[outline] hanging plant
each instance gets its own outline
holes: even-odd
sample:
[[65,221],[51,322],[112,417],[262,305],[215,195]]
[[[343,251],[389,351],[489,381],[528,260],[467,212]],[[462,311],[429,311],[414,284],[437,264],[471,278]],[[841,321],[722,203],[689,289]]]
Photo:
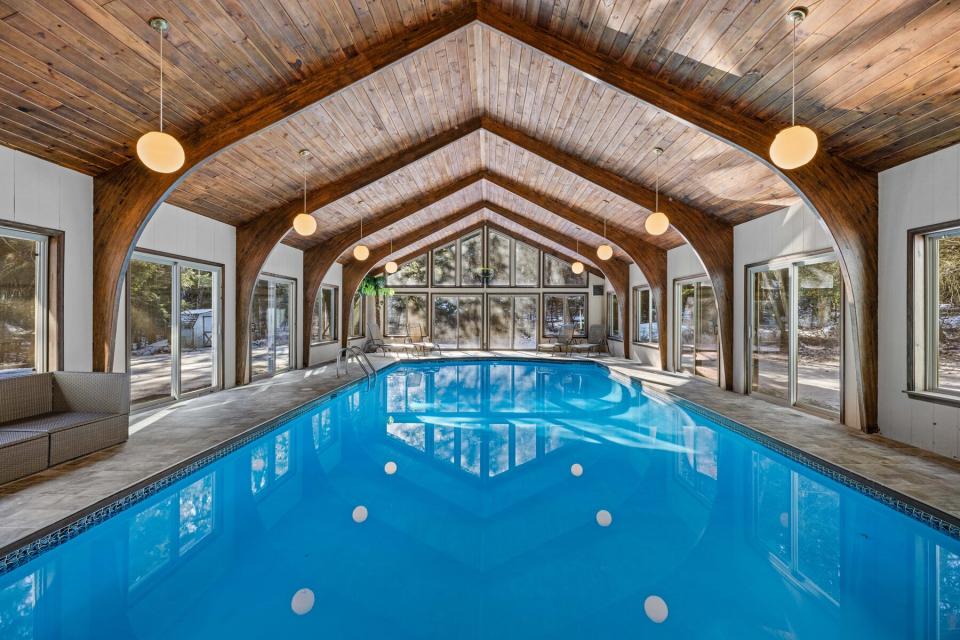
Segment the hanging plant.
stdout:
[[394,294],[394,290],[386,286],[386,276],[379,276],[367,275],[361,282],[359,288],[359,293],[363,296],[386,297]]
[[486,284],[495,274],[495,270],[490,267],[482,267],[475,270],[474,273],[476,279]]

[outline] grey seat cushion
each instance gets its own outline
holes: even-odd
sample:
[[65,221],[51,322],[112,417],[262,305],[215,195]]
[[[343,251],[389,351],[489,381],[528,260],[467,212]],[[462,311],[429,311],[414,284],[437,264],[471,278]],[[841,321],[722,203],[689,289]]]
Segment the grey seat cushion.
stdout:
[[46,433],[31,431],[18,431],[10,429],[0,429],[0,448],[14,445],[32,440],[46,438]]
[[2,426],[20,431],[44,433],[54,433],[79,426],[104,420],[115,414],[100,412],[64,412],[62,413],[50,413],[14,422]]

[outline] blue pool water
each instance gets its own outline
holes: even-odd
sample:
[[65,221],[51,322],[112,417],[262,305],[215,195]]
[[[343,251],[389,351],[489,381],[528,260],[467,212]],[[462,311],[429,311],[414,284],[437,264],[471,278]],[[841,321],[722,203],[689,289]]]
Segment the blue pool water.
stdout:
[[578,638],[960,638],[960,545],[948,537],[710,421],[652,397],[593,364],[498,362],[413,363],[382,372],[371,389],[359,384],[0,578],[0,638]]

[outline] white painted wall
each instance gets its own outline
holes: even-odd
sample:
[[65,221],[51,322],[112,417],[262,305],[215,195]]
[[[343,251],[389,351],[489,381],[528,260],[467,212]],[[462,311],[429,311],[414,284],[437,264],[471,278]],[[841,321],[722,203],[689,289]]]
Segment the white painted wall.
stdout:
[[907,231],[914,228],[960,219],[960,144],[887,170],[880,174],[879,229],[879,300],[878,311],[879,333],[879,432],[889,437],[956,458],[960,455],[960,409],[948,406],[909,398],[903,393],[907,385]]
[[4,220],[64,231],[64,369],[76,371],[89,371],[92,367],[92,259],[93,235],[93,178],[6,147],[0,147],[0,226]]

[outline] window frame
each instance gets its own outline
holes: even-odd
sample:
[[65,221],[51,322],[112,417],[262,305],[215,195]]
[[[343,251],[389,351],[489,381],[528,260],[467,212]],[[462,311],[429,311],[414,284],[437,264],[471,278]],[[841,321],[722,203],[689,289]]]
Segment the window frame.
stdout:
[[432,325],[431,304],[430,290],[421,288],[420,290],[406,290],[396,293],[392,296],[385,296],[382,311],[379,315],[382,323],[381,328],[382,335],[386,338],[399,338],[408,337],[408,334],[392,334],[388,332],[387,313],[388,304],[387,299],[391,297],[404,296],[402,297],[421,296],[424,298],[425,306],[424,305],[425,325],[423,328],[425,333]]
[[[673,279],[673,305],[670,323],[673,340],[672,348],[673,364],[672,368],[673,372],[708,381],[719,385],[722,375],[722,347],[720,343],[721,336],[717,336],[718,353],[717,380],[697,373],[697,350],[701,312],[701,301],[699,289],[702,284],[712,288],[712,282],[707,274],[692,275]],[[682,307],[680,303],[682,295],[682,288],[686,285],[692,285],[694,289],[694,313],[693,322],[694,331],[693,372],[685,371],[682,366],[683,357],[682,324]]]
[[[358,339],[366,337],[366,324],[367,308],[365,297],[358,290],[354,295],[350,308],[349,324],[347,328],[348,334],[348,339]],[[359,308],[359,324],[355,323],[354,312],[355,308]],[[355,325],[359,327],[359,331],[354,333]],[[359,302],[358,306],[355,305]]]
[[[606,336],[608,340],[623,342],[623,329],[621,319],[621,311],[620,302],[615,292],[607,290],[605,298],[606,324]],[[618,333],[612,332],[615,327]],[[616,306],[616,312],[614,312],[613,306]]]
[[960,392],[942,388],[930,384],[930,379],[940,377],[937,368],[937,358],[928,358],[929,354],[936,353],[939,341],[937,331],[931,329],[939,318],[939,313],[930,313],[932,302],[938,298],[938,283],[936,278],[929,278],[938,265],[937,252],[931,250],[931,240],[960,235],[960,219],[916,228],[908,230],[907,277],[907,383],[905,391],[910,398],[953,406],[960,407]]
[[[498,284],[484,283],[482,287],[494,289],[514,289],[518,288],[529,289],[535,289],[540,288],[542,277],[541,260],[540,256],[543,252],[538,248],[515,238],[507,232],[487,226],[485,237],[485,266],[490,266],[490,242],[491,233],[506,239],[509,243],[508,268],[508,284]],[[538,252],[536,264],[537,268],[537,275],[535,284],[517,284],[517,250],[521,245]]]
[[[652,288],[648,285],[637,285],[632,288],[633,292],[633,330],[632,343],[636,345],[647,346],[659,348],[659,339],[660,335],[659,318]],[[651,340],[645,341],[641,340],[639,334],[641,324],[647,324],[651,327],[657,325],[657,340]],[[639,304],[642,292],[647,292],[648,296],[647,305],[648,322],[641,323],[640,315],[643,305]],[[649,334],[652,338],[654,334],[653,330],[649,330]]]
[[[463,288],[458,285],[460,278],[460,255],[459,238],[448,243],[430,250],[428,263],[429,273],[429,288]],[[437,284],[436,277],[435,252],[452,248],[453,248],[454,258],[454,270],[452,283],[446,284]]]
[[545,251],[541,250],[541,263],[540,268],[541,274],[540,276],[541,288],[562,290],[563,289],[582,289],[589,290],[590,286],[590,271],[585,269],[583,273],[584,285],[568,284],[548,284],[546,264],[549,258],[561,263],[569,270],[572,264]]
[[586,291],[544,291],[540,297],[541,301],[540,312],[540,327],[541,339],[553,338],[556,335],[546,333],[546,305],[547,299],[553,296],[564,298],[564,317],[566,317],[568,308],[568,298],[571,296],[580,296],[584,298],[584,328],[582,333],[574,332],[574,337],[581,338],[586,338],[590,324],[590,315],[589,311],[590,301],[590,297]]
[[324,291],[332,291],[332,302],[331,321],[332,329],[330,338],[325,339],[321,336],[314,335],[313,326],[311,322],[310,342],[310,346],[319,346],[334,343],[338,341],[340,336],[339,331],[339,316],[340,304],[339,286],[322,283],[318,289],[318,293],[314,302],[313,319],[322,318],[322,314],[318,314],[322,307]]
[[34,255],[35,282],[34,301],[34,366],[32,370],[11,370],[0,369],[0,378],[9,378],[63,369],[63,350],[62,331],[57,330],[63,326],[63,301],[62,296],[63,232],[0,220],[0,235],[18,239],[36,242],[39,248]]
[[407,290],[429,288],[432,279],[431,260],[432,251],[423,253],[415,257],[398,264],[398,274],[402,269],[406,265],[422,259],[425,264],[425,275],[423,283],[411,284],[395,284],[390,282],[390,277],[396,274],[386,274],[386,286],[392,289],[396,289]]

